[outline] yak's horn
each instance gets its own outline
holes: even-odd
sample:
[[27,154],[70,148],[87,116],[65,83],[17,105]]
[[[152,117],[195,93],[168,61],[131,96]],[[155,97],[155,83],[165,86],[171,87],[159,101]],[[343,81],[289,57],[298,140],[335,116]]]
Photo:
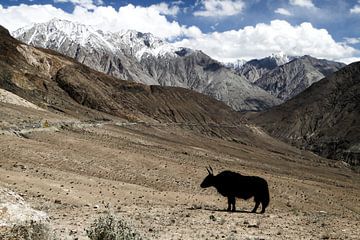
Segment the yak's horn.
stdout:
[[211,175],[213,175],[213,170],[210,165],[207,169],[208,173]]

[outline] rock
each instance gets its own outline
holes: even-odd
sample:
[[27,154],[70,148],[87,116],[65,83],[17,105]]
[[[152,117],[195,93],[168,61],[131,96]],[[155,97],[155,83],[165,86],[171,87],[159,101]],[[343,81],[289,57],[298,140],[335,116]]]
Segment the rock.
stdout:
[[327,233],[323,233],[320,235],[320,239],[329,239],[330,237]]
[[47,223],[49,219],[47,214],[44,212],[36,210],[30,207],[21,196],[14,192],[10,190],[0,187],[0,226],[5,227],[12,227],[16,225],[19,226],[28,225],[29,222],[33,222],[34,224],[42,222]]
[[259,221],[255,220],[253,220],[249,222],[247,226],[249,228],[259,228],[259,223],[260,225]]

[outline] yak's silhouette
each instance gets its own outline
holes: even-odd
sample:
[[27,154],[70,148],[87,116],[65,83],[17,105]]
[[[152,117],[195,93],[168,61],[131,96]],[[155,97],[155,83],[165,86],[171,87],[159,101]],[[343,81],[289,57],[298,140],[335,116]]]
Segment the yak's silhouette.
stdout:
[[254,196],[255,206],[251,212],[255,213],[261,202],[262,208],[261,213],[264,213],[266,208],[268,205],[270,200],[269,195],[268,185],[266,180],[262,178],[255,176],[244,176],[238,173],[230,171],[224,171],[215,176],[211,167],[207,168],[208,175],[203,181],[200,186],[203,188],[211,187],[215,187],[220,194],[228,198],[228,211],[236,211],[235,205],[236,197],[247,200]]

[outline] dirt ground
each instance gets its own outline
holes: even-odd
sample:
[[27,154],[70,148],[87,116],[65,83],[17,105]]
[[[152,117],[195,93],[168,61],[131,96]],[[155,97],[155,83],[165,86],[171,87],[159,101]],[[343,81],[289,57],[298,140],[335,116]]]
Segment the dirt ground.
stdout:
[[[34,208],[48,213],[52,228],[61,239],[87,239],[85,231],[96,218],[109,211],[124,219],[147,239],[360,239],[360,177],[342,163],[323,159],[309,152],[299,150],[270,138],[255,126],[248,126],[253,134],[253,144],[239,142],[205,136],[190,130],[171,125],[119,124],[113,121],[94,124],[84,123],[74,119],[56,114],[2,104],[0,114],[0,186],[17,192]],[[270,205],[265,214],[248,213],[255,204],[251,201],[237,200],[237,213],[226,213],[227,201],[213,189],[201,189],[199,185],[207,173],[205,168],[210,164],[216,173],[229,169],[247,175],[258,175],[268,180],[271,197]]]

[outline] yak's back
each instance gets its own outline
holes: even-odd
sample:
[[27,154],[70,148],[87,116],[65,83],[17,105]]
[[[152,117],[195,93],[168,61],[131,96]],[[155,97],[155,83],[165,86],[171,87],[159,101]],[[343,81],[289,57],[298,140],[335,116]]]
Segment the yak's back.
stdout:
[[236,194],[244,197],[245,199],[257,193],[266,192],[268,187],[266,180],[260,177],[254,176],[245,176],[235,172],[229,171],[223,171],[216,176],[217,180],[217,185],[216,187],[220,193],[224,194],[229,193],[236,193]]
[[230,180],[232,181],[236,179],[242,179],[242,177],[245,177],[239,173],[234,172],[230,171],[224,171],[220,173],[216,176],[219,180],[227,181],[225,180]]

